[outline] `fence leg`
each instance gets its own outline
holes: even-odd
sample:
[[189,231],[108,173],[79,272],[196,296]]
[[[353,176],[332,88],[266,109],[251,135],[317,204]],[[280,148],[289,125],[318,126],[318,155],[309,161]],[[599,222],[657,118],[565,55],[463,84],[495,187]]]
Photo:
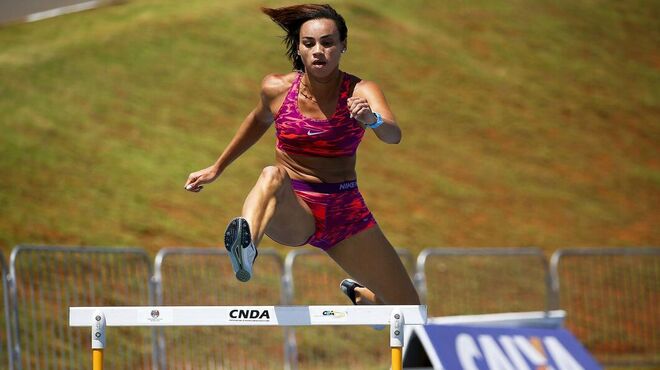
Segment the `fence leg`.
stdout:
[[102,311],[98,310],[94,312],[92,320],[92,366],[93,370],[103,370],[103,352],[105,345],[106,338],[105,334],[106,328],[106,320],[105,316]]
[[398,309],[393,309],[390,319],[390,344],[392,356],[392,361],[391,370],[402,370],[402,350],[404,339],[403,328],[404,322],[404,318],[402,312]]

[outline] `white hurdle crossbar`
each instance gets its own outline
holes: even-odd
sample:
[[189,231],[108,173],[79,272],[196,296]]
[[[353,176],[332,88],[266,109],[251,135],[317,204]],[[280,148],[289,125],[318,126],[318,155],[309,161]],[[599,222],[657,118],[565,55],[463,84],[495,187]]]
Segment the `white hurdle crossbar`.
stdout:
[[159,306],[113,307],[70,307],[69,325],[73,327],[90,327],[92,331],[93,370],[103,370],[103,350],[105,346],[105,330],[107,326],[249,326],[298,326],[333,325],[337,326],[360,325],[390,325],[390,345],[392,353],[392,370],[402,370],[403,325],[424,325],[427,320],[427,308],[423,305],[324,305],[322,306]]

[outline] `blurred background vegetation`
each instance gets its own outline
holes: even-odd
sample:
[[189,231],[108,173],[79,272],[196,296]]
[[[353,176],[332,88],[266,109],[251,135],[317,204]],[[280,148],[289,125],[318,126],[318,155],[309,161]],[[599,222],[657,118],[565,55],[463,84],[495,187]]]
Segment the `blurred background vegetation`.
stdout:
[[[405,134],[400,146],[385,145],[368,132],[358,154],[358,179],[367,202],[393,244],[416,251],[433,246],[539,246],[549,251],[566,246],[660,245],[659,211],[660,197],[660,5],[654,1],[454,1],[373,1],[331,1],[349,24],[349,50],[342,59],[342,69],[381,84]],[[259,83],[265,74],[290,72],[278,29],[258,7],[290,5],[284,1],[138,0],[34,23],[0,26],[0,244],[6,255],[15,244],[106,245],[135,245],[154,251],[166,246],[220,246],[226,222],[240,212],[244,198],[264,166],[274,163],[274,129],[200,194],[185,193],[182,186],[189,173],[212,164],[258,99]],[[264,245],[286,249],[265,238]]]

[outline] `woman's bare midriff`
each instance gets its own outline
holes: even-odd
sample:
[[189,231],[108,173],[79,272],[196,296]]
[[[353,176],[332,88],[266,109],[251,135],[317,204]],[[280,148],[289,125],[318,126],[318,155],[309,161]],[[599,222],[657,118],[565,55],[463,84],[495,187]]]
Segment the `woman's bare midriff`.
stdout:
[[356,161],[356,156],[328,158],[292,154],[276,149],[276,160],[277,164],[285,168],[291,178],[308,182],[337,183],[356,179],[356,173],[355,169]]

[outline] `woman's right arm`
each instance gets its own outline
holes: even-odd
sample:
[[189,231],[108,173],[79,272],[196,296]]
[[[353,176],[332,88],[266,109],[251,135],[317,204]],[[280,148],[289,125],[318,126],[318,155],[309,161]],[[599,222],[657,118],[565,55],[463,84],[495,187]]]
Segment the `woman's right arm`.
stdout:
[[261,89],[261,97],[259,102],[255,108],[249,113],[228,145],[214,164],[202,170],[191,173],[188,178],[185,185],[185,189],[194,192],[202,191],[203,185],[214,181],[224,170],[231,163],[259,140],[269,128],[274,119],[274,116],[270,108],[272,101],[278,97],[281,93],[282,85],[282,78],[277,76],[269,75],[263,79]]

